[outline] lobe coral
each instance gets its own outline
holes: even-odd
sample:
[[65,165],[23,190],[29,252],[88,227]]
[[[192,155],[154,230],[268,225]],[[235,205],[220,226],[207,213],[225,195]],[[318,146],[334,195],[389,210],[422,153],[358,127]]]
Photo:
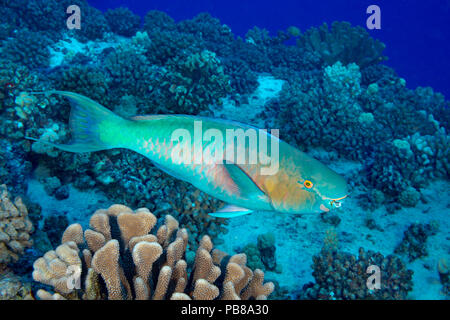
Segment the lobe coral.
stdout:
[[155,233],[150,233],[157,223],[157,219],[146,207],[134,211],[124,205],[114,205],[109,208],[97,210],[90,218],[90,228],[85,230],[78,224],[72,224],[64,232],[60,246],[41,257],[34,262],[33,280],[53,286],[54,293],[40,289],[37,293],[39,299],[74,299],[97,300],[103,299],[120,300],[160,300],[164,299],[179,300],[208,300],[219,299],[230,300],[253,299],[266,299],[274,289],[274,284],[270,282],[264,283],[264,273],[259,269],[253,271],[246,266],[247,258],[245,254],[237,254],[230,257],[225,253],[213,248],[212,240],[206,235],[200,240],[193,264],[189,266],[185,258],[186,249],[188,245],[188,233],[186,229],[180,228],[177,220],[170,215],[165,216]]

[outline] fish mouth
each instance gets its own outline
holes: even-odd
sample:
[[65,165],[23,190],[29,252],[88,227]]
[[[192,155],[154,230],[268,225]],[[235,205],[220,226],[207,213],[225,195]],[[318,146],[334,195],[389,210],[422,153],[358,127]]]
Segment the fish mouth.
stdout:
[[326,204],[321,204],[319,208],[324,212],[328,212],[332,209],[341,207],[342,203],[340,201],[348,197],[348,193],[347,195],[337,198],[329,198],[330,202],[329,201],[329,206],[324,205]]
[[348,194],[344,196],[339,198],[333,199],[331,200],[330,205],[332,208],[333,206],[337,208],[341,206],[343,204],[340,201],[346,198],[347,196],[348,198]]

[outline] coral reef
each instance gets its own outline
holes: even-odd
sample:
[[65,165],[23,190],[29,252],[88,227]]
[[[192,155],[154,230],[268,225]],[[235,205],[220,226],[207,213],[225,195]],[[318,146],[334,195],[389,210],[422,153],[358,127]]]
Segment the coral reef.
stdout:
[[198,114],[205,109],[211,104],[220,104],[221,100],[231,89],[228,76],[226,76],[219,60],[215,53],[208,50],[205,50],[185,56],[182,55],[168,62],[169,72],[165,74],[162,82],[160,86],[167,90],[168,106],[169,110],[179,110],[179,113],[192,114]]
[[156,10],[150,10],[146,15],[144,19],[144,30],[148,30],[146,31],[150,32],[153,30],[161,31],[162,29],[171,30],[175,29],[175,23],[173,19],[167,14],[164,12]]
[[379,63],[387,58],[382,55],[385,45],[379,41],[371,38],[366,30],[359,26],[353,27],[347,22],[333,22],[330,30],[325,22],[320,28],[310,28],[297,39],[297,46],[305,47],[314,54],[319,55],[322,61],[326,64],[331,65],[339,61],[345,64],[353,62],[358,64],[360,68]]
[[86,96],[104,105],[108,105],[110,102],[108,95],[109,91],[109,86],[111,79],[105,75],[105,73],[98,69],[91,66],[80,65],[76,65],[66,69],[62,69],[60,73],[53,75],[58,88],[62,90],[76,92]]
[[48,239],[52,246],[57,246],[60,242],[61,237],[65,230],[68,226],[68,220],[65,214],[56,214],[46,217],[44,220],[42,229],[46,234]]
[[24,194],[26,189],[26,181],[28,176],[32,169],[32,165],[30,161],[26,159],[26,152],[16,144],[10,142],[12,141],[2,139],[0,142],[0,180],[9,186],[11,191],[15,194]]
[[[46,166],[50,171],[48,175],[53,181],[55,177],[60,177],[61,186],[57,185],[51,187],[47,182],[48,178],[42,180],[51,195],[57,195],[65,185],[72,183],[78,188],[83,189],[95,187],[105,192],[113,202],[123,202],[131,206],[146,207],[157,215],[170,214],[178,219],[182,227],[186,228],[193,234],[189,239],[191,245],[195,247],[203,235],[208,235],[215,241],[219,241],[216,236],[225,231],[226,219],[214,218],[207,214],[217,211],[224,203],[200,191],[188,183],[177,180],[152,165],[149,160],[133,152],[112,150],[107,152],[76,154],[60,153],[58,158],[46,159]],[[73,175],[73,171],[78,173]]]
[[61,181],[56,177],[43,177],[42,179],[38,179],[44,184],[44,189],[48,195],[53,196],[58,200],[62,200],[68,198],[69,194],[68,186],[66,185],[61,185]]
[[261,259],[261,255],[259,250],[256,244],[252,243],[249,243],[242,248],[242,253],[246,254],[247,258],[247,264],[249,268],[254,269],[258,268],[259,269],[263,270],[266,268],[265,267]]
[[[76,1],[83,11],[84,30],[64,30],[48,16],[41,31],[31,28],[37,14],[44,12],[55,14],[56,1],[33,0],[29,7],[37,9],[18,12],[19,5],[8,3],[4,10],[29,25],[4,40],[6,54],[1,59],[0,85],[6,86],[0,93],[7,108],[2,108],[2,133],[7,137],[35,136],[54,141],[64,141],[67,133],[64,118],[69,104],[54,97],[37,97],[30,100],[27,90],[54,88],[78,92],[127,116],[138,114],[174,113],[211,115],[210,104],[222,104],[222,99],[228,96],[235,102],[237,108],[248,102],[258,85],[258,73],[266,72],[286,81],[281,94],[271,99],[258,115],[270,127],[283,128],[282,138],[305,150],[321,147],[340,156],[360,161],[365,165],[364,176],[354,183],[367,187],[367,193],[377,190],[383,193],[384,201],[378,204],[396,202],[407,206],[418,197],[410,192],[414,187],[418,192],[433,179],[449,177],[448,104],[442,96],[425,87],[410,91],[391,69],[378,63],[384,59],[382,53],[383,45],[369,37],[365,31],[345,23],[335,23],[330,27],[312,28],[303,33],[293,27],[272,37],[265,29],[254,28],[248,32],[245,39],[235,39],[230,29],[208,14],[200,14],[192,19],[177,23],[164,12],[148,11],[141,33],[137,17],[127,9],[121,8],[109,11],[104,15],[87,5],[86,1]],[[86,167],[91,156],[69,156],[38,143],[32,143],[32,150],[43,156],[28,156],[29,144],[12,145],[13,153],[23,153],[14,160],[20,163],[12,171],[23,177],[31,164],[48,160],[44,156],[57,157],[59,163],[52,174],[59,177],[77,174],[76,185],[88,187],[109,185],[109,189],[124,185],[113,193],[121,193],[125,196],[117,201],[138,205],[133,199],[149,199],[140,192],[134,197],[134,190],[144,189],[142,179],[134,180],[125,169],[113,175]],[[74,37],[84,42],[73,41],[71,46],[58,49],[64,57],[73,56],[69,65],[62,64],[54,68],[48,68],[49,51],[45,48],[62,36],[67,41]],[[97,157],[101,169],[111,156],[105,151]],[[298,38],[298,46],[286,46],[283,42],[292,37]],[[24,183],[20,178],[16,184],[5,180],[13,188]],[[123,163],[130,156],[112,156]],[[5,165],[11,167],[12,158],[4,156]],[[106,35],[109,30],[125,37],[117,38],[114,34]],[[16,70],[23,78],[18,78],[12,70]],[[75,49],[80,45],[84,48],[80,52]],[[13,19],[9,24],[20,23]],[[407,142],[410,148],[403,149]]]
[[[403,80],[391,75],[389,81],[380,80],[370,84],[366,87],[362,86],[361,69],[354,63],[344,66],[340,61],[325,67],[323,71],[310,73],[307,78],[301,79],[290,77],[284,85],[279,97],[270,100],[266,114],[266,126],[284,128],[284,139],[305,150],[316,148],[322,148],[329,152],[336,152],[339,156],[360,161],[364,164],[363,174],[353,183],[367,189],[367,194],[376,190],[383,193],[384,202],[398,202],[405,206],[414,206],[418,201],[419,195],[417,190],[429,184],[434,178],[449,178],[449,138],[446,127],[435,118],[434,114],[448,113],[447,103],[431,91],[417,90],[413,92],[405,88]],[[425,92],[429,94],[427,102],[423,102]]]
[[248,266],[252,269],[258,268],[263,270],[274,271],[281,274],[281,266],[277,264],[276,259],[276,255],[275,236],[271,233],[266,233],[258,235],[256,244],[250,243],[244,246],[240,251],[246,254],[248,263]]
[[93,40],[100,39],[104,37],[105,33],[111,31],[107,21],[105,17],[101,11],[89,5],[86,0],[75,0],[71,1],[63,0],[69,2],[65,7],[66,8],[70,5],[77,5],[80,7],[80,11],[83,12],[83,27],[79,30],[74,30],[73,35],[83,41]]
[[417,259],[428,255],[426,246],[426,242],[429,236],[435,235],[438,229],[438,225],[434,222],[429,224],[422,224],[414,223],[410,225],[404,233],[403,239],[399,245],[395,248],[395,253],[400,254],[406,255],[411,262]]
[[179,221],[181,226],[187,229],[190,233],[189,243],[192,248],[196,248],[201,239],[206,235],[213,239],[215,243],[220,243],[219,235],[227,231],[225,227],[228,223],[227,219],[210,217],[209,213],[218,211],[224,204],[223,202],[211,197],[210,196],[191,186],[186,184],[185,187],[180,186],[179,192],[184,196],[180,197],[177,197],[172,194],[169,204],[175,210],[171,212]]
[[275,240],[275,236],[271,233],[267,233],[258,236],[257,241],[257,245],[258,249],[261,254],[261,260],[267,270],[275,271],[277,267],[275,251],[276,252]]
[[41,31],[52,32],[59,31],[66,27],[65,22],[66,18],[65,9],[69,5],[67,0],[60,1],[54,0],[26,0],[8,1],[2,1],[2,15],[7,22],[11,25],[17,25],[23,28],[27,28],[33,31]]
[[[322,74],[315,74],[309,81],[302,83],[296,82],[284,84],[279,100],[273,100],[271,108],[279,111],[274,122],[275,127],[285,127],[284,138],[304,148],[321,146],[329,150],[337,150],[341,153],[347,153],[350,149],[354,150],[353,156],[357,156],[364,139],[358,119],[363,109],[357,99],[361,92],[360,82],[361,76],[359,68],[354,62],[344,67],[340,61],[325,68]],[[298,130],[298,124],[301,124],[301,130]]]
[[[162,292],[169,265],[167,254],[170,246],[174,248],[181,243],[176,237],[190,233],[182,255],[186,265],[184,294],[172,293],[180,277],[175,278],[176,264],[171,266],[173,275],[164,298],[198,298],[202,290],[218,294],[218,298],[238,296],[231,287],[243,289],[249,273],[244,265],[242,256],[226,257],[219,263],[220,253],[209,248],[209,239],[216,245],[221,245],[220,235],[226,233],[228,221],[208,216],[224,204],[193,187],[162,172],[143,157],[130,151],[109,150],[94,153],[72,154],[23,138],[31,137],[61,143],[68,141],[70,133],[68,126],[69,102],[54,96],[30,94],[35,91],[66,90],[85,95],[124,117],[147,114],[188,114],[221,117],[245,122],[258,127],[279,128],[282,139],[328,164],[349,160],[358,164],[358,168],[346,173],[351,194],[368,213],[362,223],[373,233],[385,232],[389,227],[377,218],[378,210],[393,213],[403,207],[414,212],[427,205],[427,188],[439,179],[449,180],[450,174],[450,108],[445,97],[429,88],[409,89],[392,68],[382,64],[384,44],[370,36],[364,28],[351,26],[348,22],[337,22],[304,31],[292,26],[273,35],[263,28],[254,27],[242,37],[236,36],[229,27],[207,13],[201,13],[191,19],[176,21],[164,12],[154,11],[147,12],[142,27],[140,17],[126,8],[113,9],[103,13],[89,5],[86,0],[4,0],[0,9],[0,182],[7,185],[12,194],[26,196],[29,177],[35,176],[52,198],[67,199],[70,184],[79,189],[91,189],[104,192],[113,203],[123,203],[130,207],[146,207],[158,218],[170,215],[179,222],[179,229],[167,243],[149,242],[161,246],[161,254],[148,273],[148,283],[144,283],[127,242],[122,238],[117,218],[107,216],[112,235],[96,251],[91,249],[93,237],[98,237],[98,224],[84,231],[82,241],[58,243],[68,222],[64,214],[42,213],[36,204],[25,202],[30,214],[27,218],[22,203],[4,202],[25,221],[22,229],[14,227],[20,240],[14,240],[13,223],[0,221],[0,264],[7,264],[17,274],[29,274],[31,260],[54,247],[60,248],[44,257],[58,268],[58,276],[72,262],[82,266],[82,289],[62,292],[63,280],[51,280],[43,275],[43,282],[56,284],[54,298],[155,297],[156,290]],[[410,288],[409,272],[394,256],[383,258],[371,251],[358,258],[338,251],[337,231],[331,227],[327,232],[326,250],[314,259],[316,284],[306,288],[303,298],[405,298]],[[262,234],[256,242],[239,249],[246,253],[248,268],[280,272],[280,261],[275,261],[275,247],[279,260],[283,245]],[[410,226],[396,252],[413,261],[426,255],[427,238],[435,232],[431,224],[418,223]],[[358,272],[371,260],[385,263],[391,280],[381,291],[368,292],[356,287],[367,274]],[[208,254],[222,274],[214,281],[207,276],[195,289],[196,259]],[[105,280],[100,264],[108,261],[98,258],[95,271],[92,260],[97,251],[116,253],[119,279]],[[80,6],[82,13],[82,29],[67,30],[65,9],[72,4]],[[27,296],[28,288],[22,291],[19,281],[8,273],[0,282],[10,288],[4,296],[18,298]],[[321,213],[318,223],[322,227],[347,225],[341,212]],[[448,263],[442,259],[437,267],[444,291],[448,293]],[[224,283],[229,265],[230,271],[243,269],[244,275],[240,282]],[[109,287],[120,283],[120,292],[108,292]],[[31,249],[31,219],[36,229]],[[288,294],[277,288],[276,297]],[[260,279],[261,273],[255,270],[253,279]],[[396,276],[404,280],[404,286],[398,285]],[[41,297],[50,298],[50,294],[40,291]],[[349,271],[345,274],[341,265],[348,265]],[[2,197],[9,197],[2,186]],[[328,268],[339,271],[333,275]]]
[[123,36],[131,36],[135,35],[138,30],[140,26],[140,17],[136,15],[130,10],[127,8],[121,7],[114,9],[110,9],[106,11],[105,16],[111,30],[111,31]]
[[419,201],[420,199],[420,194],[415,188],[411,187],[407,187],[405,190],[400,193],[399,197],[399,201],[402,206],[407,207],[415,207]]
[[258,85],[257,74],[253,71],[250,68],[242,59],[232,56],[229,57],[223,57],[222,62],[224,67],[224,71],[230,78],[230,85],[234,92],[241,94],[249,93],[254,92]]
[[6,185],[0,185],[0,266],[8,264],[10,262],[17,261],[26,248],[31,247],[33,243],[30,236],[33,231],[33,226],[28,216],[28,212],[26,207],[23,203],[21,198],[17,197],[12,201],[8,192]]
[[[412,290],[412,277],[413,271],[407,269],[403,263],[398,257],[391,255],[385,257],[381,254],[369,250],[367,252],[360,248],[358,257],[348,253],[335,250],[330,250],[324,249],[317,255],[313,257],[313,275],[316,282],[305,285],[300,296],[301,299],[320,299],[331,300],[342,299],[346,300],[365,299],[363,300],[381,299],[385,300],[390,299],[400,300],[407,299],[408,292]],[[380,289],[370,290],[366,284],[367,280],[370,275],[366,271],[370,265],[375,265],[379,267],[382,273]]]
[[141,97],[145,97],[148,91],[152,80],[155,76],[152,74],[159,69],[153,67],[145,56],[130,47],[121,46],[110,52],[106,57],[104,63],[105,70],[112,80],[111,85],[119,89],[119,94],[132,94]]
[[25,29],[26,30],[21,30],[16,33],[14,38],[6,40],[2,51],[2,56],[7,58],[10,61],[17,63],[21,63],[31,69],[42,67],[47,67],[49,63],[49,52],[46,47],[51,43],[51,40],[47,38],[45,34],[38,32],[29,31]]
[[186,229],[179,229],[179,222],[171,216],[167,214],[155,234],[149,233],[157,223],[157,218],[148,210],[144,208],[133,211],[124,205],[113,205],[108,210],[98,209],[90,219],[90,228],[84,231],[79,224],[71,224],[62,235],[61,245],[54,250],[48,252],[34,263],[33,279],[53,287],[55,294],[41,289],[36,294],[41,299],[106,299],[117,300],[128,299],[145,300],[149,299],[160,300],[164,299],[181,300],[210,300],[218,298],[227,300],[254,299],[265,299],[274,289],[273,283],[264,283],[264,273],[257,268],[254,272],[246,266],[246,255],[240,254],[230,257],[217,249],[213,250],[213,244],[207,235],[202,238],[198,247],[193,265],[188,265],[184,257],[188,242],[188,233]]
[[19,277],[9,270],[5,270],[7,271],[0,272],[0,300],[32,300],[33,298],[31,292],[31,288],[29,284],[24,284]]

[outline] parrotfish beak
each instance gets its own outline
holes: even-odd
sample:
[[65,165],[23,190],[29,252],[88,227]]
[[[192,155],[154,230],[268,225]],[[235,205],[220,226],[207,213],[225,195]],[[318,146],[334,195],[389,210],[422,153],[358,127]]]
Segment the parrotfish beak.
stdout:
[[329,209],[337,208],[341,207],[342,203],[341,201],[349,196],[348,195],[348,194],[344,196],[339,198],[333,199],[331,199],[329,203],[329,207],[328,207],[323,204],[320,205],[320,209],[324,212],[328,212],[331,210]]

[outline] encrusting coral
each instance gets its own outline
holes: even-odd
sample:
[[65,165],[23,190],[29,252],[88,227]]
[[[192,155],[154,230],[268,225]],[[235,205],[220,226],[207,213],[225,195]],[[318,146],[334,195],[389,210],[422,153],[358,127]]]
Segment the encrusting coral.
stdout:
[[83,231],[80,224],[72,224],[67,228],[62,237],[61,245],[34,262],[33,280],[52,286],[55,294],[41,289],[36,294],[41,299],[84,299],[88,300],[105,299],[119,300],[124,299],[146,300],[151,299],[157,300],[168,299],[176,300],[249,299],[266,299],[274,289],[274,283],[264,283],[264,273],[257,268],[254,272],[246,266],[246,254],[237,254],[230,257],[223,252],[213,248],[213,244],[208,236],[204,236],[199,243],[193,266],[189,266],[184,258],[188,242],[188,233],[186,229],[179,229],[179,221],[167,214],[155,234],[149,233],[157,223],[157,219],[146,207],[134,211],[124,205],[113,205],[108,210],[101,209],[96,211],[90,219],[90,229]]
[[417,259],[428,255],[426,243],[429,236],[435,235],[439,228],[438,224],[433,220],[432,222],[428,224],[414,223],[410,225],[404,233],[403,238],[401,242],[395,249],[395,253],[400,254],[407,256],[409,261],[411,262]]
[[14,201],[11,201],[6,185],[0,185],[0,265],[15,261],[17,261],[19,257],[24,251],[24,249],[32,246],[32,240],[30,239],[30,235],[33,231],[33,227],[32,223],[28,217],[28,212],[20,197],[16,197]]
[[33,32],[26,30],[21,30],[16,33],[15,38],[8,39],[3,46],[2,55],[14,62],[21,63],[28,66],[31,69],[41,67],[48,65],[49,53],[46,48],[51,42],[43,33],[37,32]]
[[23,281],[20,277],[16,275],[10,270],[6,269],[5,271],[1,270],[0,275],[0,300],[32,300],[33,298],[31,292],[31,287],[29,283],[23,283]]
[[304,47],[320,56],[321,60],[327,64],[331,65],[339,61],[345,64],[352,62],[356,63],[361,67],[363,67],[379,63],[387,59],[382,55],[385,45],[378,40],[372,39],[364,28],[358,26],[353,28],[350,23],[334,21],[330,30],[325,22],[320,28],[311,28],[304,33],[297,41],[298,46]]
[[105,13],[105,17],[112,31],[120,35],[127,36],[132,36],[138,31],[140,24],[140,16],[133,14],[133,12],[127,8],[123,7],[120,7],[115,9],[110,9]]
[[[367,252],[362,248],[359,249],[359,253],[357,257],[349,253],[325,247],[319,253],[313,257],[313,273],[316,283],[310,283],[304,286],[303,291],[300,296],[301,299],[349,300],[361,299],[366,300],[393,299],[397,300],[406,299],[408,292],[412,290],[412,277],[413,271],[406,268],[405,264],[395,255],[389,255],[385,257],[380,253],[369,250]],[[368,275],[367,271],[368,267],[374,265],[379,266],[382,275],[379,289],[371,290],[367,285]]]

